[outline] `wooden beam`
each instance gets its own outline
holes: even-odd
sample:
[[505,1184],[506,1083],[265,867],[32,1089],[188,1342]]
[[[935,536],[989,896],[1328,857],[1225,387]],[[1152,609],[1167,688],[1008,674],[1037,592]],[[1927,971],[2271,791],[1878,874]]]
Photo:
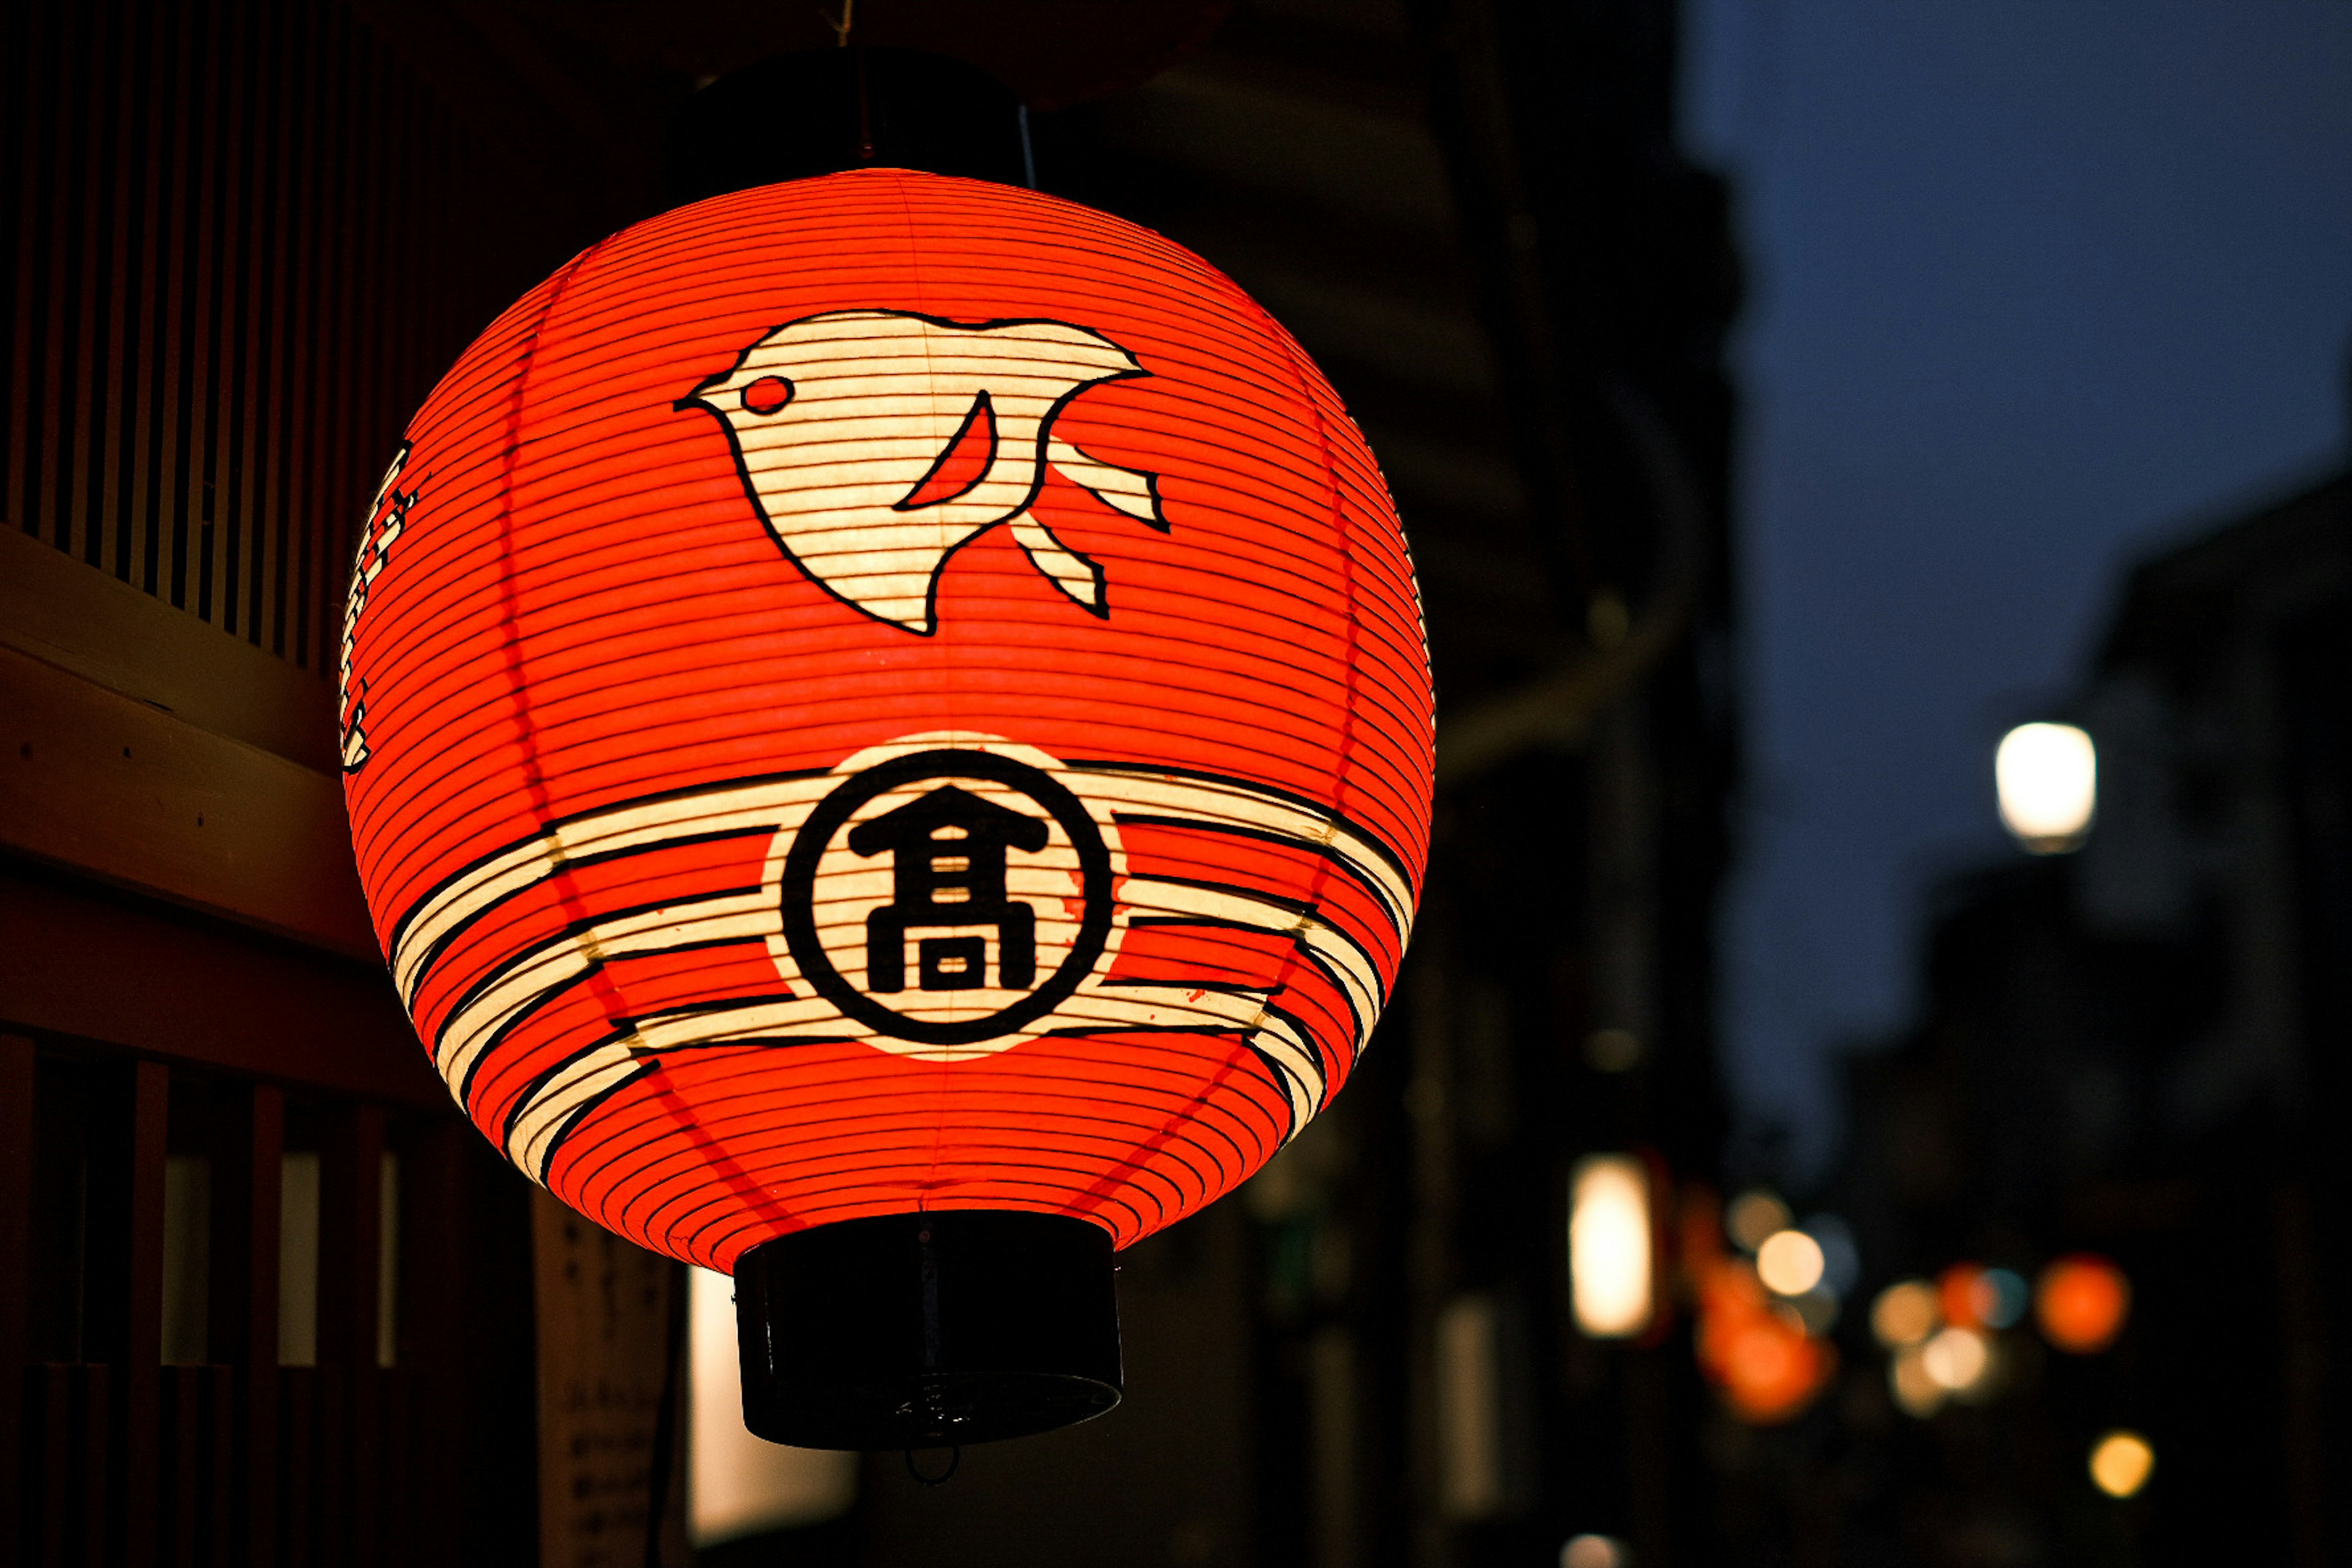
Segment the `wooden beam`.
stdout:
[[113,894],[0,858],[0,1024],[42,1035],[74,1037],[252,1078],[419,1108],[445,1109],[450,1100],[418,1043],[380,963],[341,962],[154,903]]
[[235,739],[318,772],[332,774],[341,767],[335,732],[333,689],[327,679],[278,658],[14,528],[0,526],[0,644],[215,734]]
[[339,779],[196,725],[15,649],[0,648],[0,847],[357,958],[379,956],[352,864]]

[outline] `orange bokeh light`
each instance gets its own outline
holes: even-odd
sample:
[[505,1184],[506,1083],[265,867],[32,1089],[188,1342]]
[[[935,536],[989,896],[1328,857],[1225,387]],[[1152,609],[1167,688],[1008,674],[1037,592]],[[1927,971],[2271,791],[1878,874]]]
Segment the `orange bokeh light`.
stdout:
[[1834,1371],[1834,1351],[1808,1335],[1791,1312],[1775,1308],[1748,1261],[1717,1257],[1695,1269],[1699,1312],[1696,1349],[1702,1370],[1718,1387],[1735,1414],[1752,1424],[1769,1425],[1792,1419],[1810,1405]]
[[1777,1424],[1801,1414],[1826,1381],[1832,1364],[1828,1347],[1773,1315],[1744,1321],[1732,1329],[1725,1347],[1722,1387],[1736,1414],[1757,1424]]
[[1945,1321],[1950,1325],[1975,1330],[1987,1327],[1986,1314],[1993,1295],[1985,1279],[1985,1270],[1972,1262],[1960,1262],[1947,1268],[1937,1278],[1938,1303]]
[[2037,1321],[2045,1337],[2058,1349],[2075,1354],[2094,1354],[2112,1345],[2127,1318],[2130,1302],[2129,1281],[2111,1261],[2091,1255],[2074,1255],[2055,1260],[2043,1270],[2037,1285],[2035,1305]]

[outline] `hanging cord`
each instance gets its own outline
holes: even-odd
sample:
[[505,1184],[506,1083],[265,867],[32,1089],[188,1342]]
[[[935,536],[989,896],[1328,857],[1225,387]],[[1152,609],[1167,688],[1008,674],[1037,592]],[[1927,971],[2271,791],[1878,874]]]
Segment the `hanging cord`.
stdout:
[[837,18],[820,6],[818,13],[835,35],[836,47],[856,49],[855,64],[857,102],[857,134],[858,162],[868,166],[875,161],[869,96],[865,57],[862,46],[853,42],[856,0],[842,0],[842,11]]
[[960,1468],[961,1449],[960,1445],[951,1447],[946,1469],[936,1476],[927,1475],[917,1466],[914,1450],[910,1448],[904,1450],[904,1460],[908,1475],[918,1482],[927,1487],[939,1487],[944,1485],[954,1477]]
[[862,46],[853,46],[856,79],[858,155],[861,165],[872,165],[875,153],[866,54]]

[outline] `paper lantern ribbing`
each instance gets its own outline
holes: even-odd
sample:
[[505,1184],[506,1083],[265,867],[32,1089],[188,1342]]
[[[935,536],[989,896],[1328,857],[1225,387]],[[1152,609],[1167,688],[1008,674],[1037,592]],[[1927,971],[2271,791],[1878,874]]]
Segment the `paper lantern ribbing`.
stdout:
[[1401,962],[1428,838],[1433,707],[1419,605],[1401,531],[1369,450],[1304,353],[1229,280],[1177,245],[1103,214],[1017,189],[894,170],[866,170],[725,195],[644,222],[587,250],[496,321],[436,389],[411,425],[362,538],[343,637],[342,738],[352,830],[364,888],[400,993],[459,1104],[509,1158],[586,1215],[646,1246],[719,1270],[770,1238],[875,1215],[989,1209],[1087,1219],[1123,1247],[1229,1190],[1315,1115],[1349,1074]]

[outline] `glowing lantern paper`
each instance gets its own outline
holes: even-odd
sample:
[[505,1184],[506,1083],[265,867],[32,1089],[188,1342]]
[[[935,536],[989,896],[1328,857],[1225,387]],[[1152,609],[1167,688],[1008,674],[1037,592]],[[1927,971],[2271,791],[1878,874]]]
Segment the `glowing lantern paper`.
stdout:
[[[789,1335],[856,1330],[856,1290],[813,1301],[793,1268],[752,1276],[746,1256],[779,1247],[953,1293],[958,1256],[1045,1280],[1066,1264],[1108,1302],[1110,1253],[1228,1191],[1324,1107],[1365,1043],[1402,958],[1427,844],[1433,717],[1420,607],[1401,531],[1371,456],[1320,374],[1263,310],[1206,263],[1150,232],[1063,201],[983,183],[877,168],[723,195],[640,224],[588,249],[491,324],[415,416],[366,522],[342,638],[343,757],[362,879],[401,994],[459,1104],[511,1160],[586,1215],[647,1247],[722,1271],[779,1317],[754,1354],[790,1357]],[[1117,1384],[1115,1335],[1055,1415],[850,1427],[777,1415],[770,1434],[848,1445],[1009,1435],[1104,1408]]]

